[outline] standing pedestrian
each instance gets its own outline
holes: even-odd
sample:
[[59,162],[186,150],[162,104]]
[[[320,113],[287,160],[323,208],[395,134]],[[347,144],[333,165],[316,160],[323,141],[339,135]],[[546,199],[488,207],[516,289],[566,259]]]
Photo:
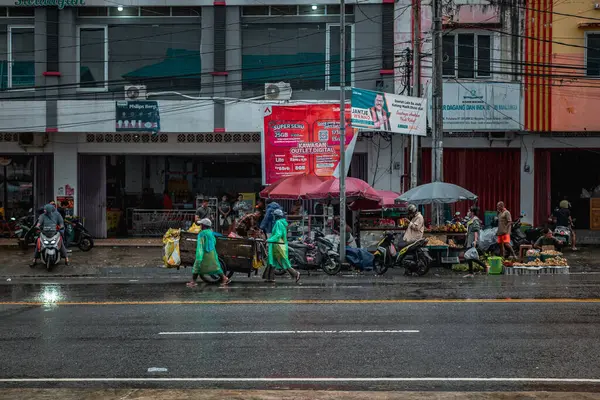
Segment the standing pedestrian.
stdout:
[[267,268],[263,276],[267,282],[274,282],[275,269],[287,271],[295,280],[297,284],[300,279],[300,273],[291,267],[288,255],[288,251],[287,228],[288,224],[284,217],[284,212],[280,209],[273,210],[273,217],[275,221],[271,234],[267,241],[269,247]]
[[510,237],[512,226],[512,219],[511,214],[506,208],[504,203],[501,201],[497,203],[498,218],[497,241],[500,247],[501,257],[505,258],[505,249],[508,248],[513,258],[517,258],[515,252],[510,243],[512,238]]
[[[479,236],[481,229],[481,221],[478,216],[479,208],[473,205],[470,210],[469,216],[470,218],[467,224],[467,231],[466,246],[467,250],[473,248],[478,252],[477,245],[479,240]],[[487,267],[483,262],[478,259],[468,259],[469,273],[464,278],[472,278],[474,275],[473,263],[480,265],[485,271]]]
[[227,285],[230,281],[225,275],[220,265],[216,248],[216,239],[212,230],[212,223],[207,217],[199,221],[201,229],[197,237],[197,244],[195,262],[194,261],[192,281],[187,283],[188,288],[197,286],[196,280],[200,274],[207,275],[216,275],[220,276],[222,285]]

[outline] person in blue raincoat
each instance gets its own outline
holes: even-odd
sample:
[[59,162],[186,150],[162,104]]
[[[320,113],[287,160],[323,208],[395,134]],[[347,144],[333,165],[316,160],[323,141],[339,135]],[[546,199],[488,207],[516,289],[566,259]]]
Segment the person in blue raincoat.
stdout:
[[277,209],[283,212],[280,205],[276,202],[272,202],[268,204],[265,213],[265,215],[260,225],[260,229],[264,231],[268,238],[271,234],[275,223],[274,213]]
[[274,224],[270,236],[267,240],[268,246],[268,265],[264,275],[265,279],[269,282],[274,282],[275,269],[287,271],[295,280],[297,284],[300,279],[300,273],[294,269],[293,269],[289,260],[288,251],[287,228],[288,224],[284,217],[284,213],[280,208],[273,211]]
[[197,286],[196,282],[199,275],[216,275],[220,276],[222,285],[226,285],[229,283],[229,279],[225,276],[221,267],[216,249],[216,239],[212,229],[212,222],[207,217],[199,221],[201,229],[197,237],[197,241],[196,256],[193,268],[193,272],[192,281],[187,283],[188,288]]

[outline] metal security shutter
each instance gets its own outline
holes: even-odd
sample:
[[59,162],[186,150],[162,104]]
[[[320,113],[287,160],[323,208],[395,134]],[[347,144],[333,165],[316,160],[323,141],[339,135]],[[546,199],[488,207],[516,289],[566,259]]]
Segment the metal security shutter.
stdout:
[[54,199],[53,170],[53,155],[37,155],[35,159],[35,168],[34,172],[35,180],[34,192],[35,190],[34,205],[34,210],[38,209],[49,202],[50,200]]
[[97,238],[106,238],[107,234],[106,203],[106,156],[88,155],[80,155],[78,164],[79,180],[78,213],[83,219],[85,227],[89,230],[92,235]]
[[226,6],[214,6],[214,23],[213,27],[214,33],[214,72],[222,72],[226,71]]
[[58,39],[59,31],[59,11],[57,7],[46,7],[46,36],[47,46],[46,55],[47,53],[46,68],[47,72],[59,72],[59,37]]
[[352,158],[350,162],[350,167],[348,175],[350,177],[357,178],[362,180],[368,183],[368,171],[367,154],[363,153],[355,153]]
[[382,69],[389,70],[394,68],[394,3],[387,3],[382,5],[382,55]]

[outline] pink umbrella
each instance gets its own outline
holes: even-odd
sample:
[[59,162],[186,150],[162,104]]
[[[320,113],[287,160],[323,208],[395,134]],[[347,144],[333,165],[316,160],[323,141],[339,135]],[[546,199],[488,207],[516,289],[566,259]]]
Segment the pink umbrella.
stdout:
[[272,199],[284,199],[293,200],[306,198],[305,194],[309,191],[314,189],[330,178],[331,177],[322,177],[311,174],[302,174],[286,177],[281,179],[264,189],[260,193],[260,197]]
[[[375,189],[372,188],[368,183],[356,178],[346,178],[346,198],[350,201],[354,201],[359,199],[372,201],[374,205],[379,205],[381,202],[381,198]],[[339,179],[335,178],[324,182],[306,194],[307,198],[312,199],[340,199],[340,194]]]

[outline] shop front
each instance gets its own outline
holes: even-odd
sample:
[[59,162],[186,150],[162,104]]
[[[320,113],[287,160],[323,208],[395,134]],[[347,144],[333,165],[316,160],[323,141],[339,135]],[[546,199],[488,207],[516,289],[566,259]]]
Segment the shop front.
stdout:
[[27,214],[29,210],[38,208],[53,198],[52,187],[52,155],[36,155],[10,154],[8,155],[0,155],[0,219],[4,222]]

